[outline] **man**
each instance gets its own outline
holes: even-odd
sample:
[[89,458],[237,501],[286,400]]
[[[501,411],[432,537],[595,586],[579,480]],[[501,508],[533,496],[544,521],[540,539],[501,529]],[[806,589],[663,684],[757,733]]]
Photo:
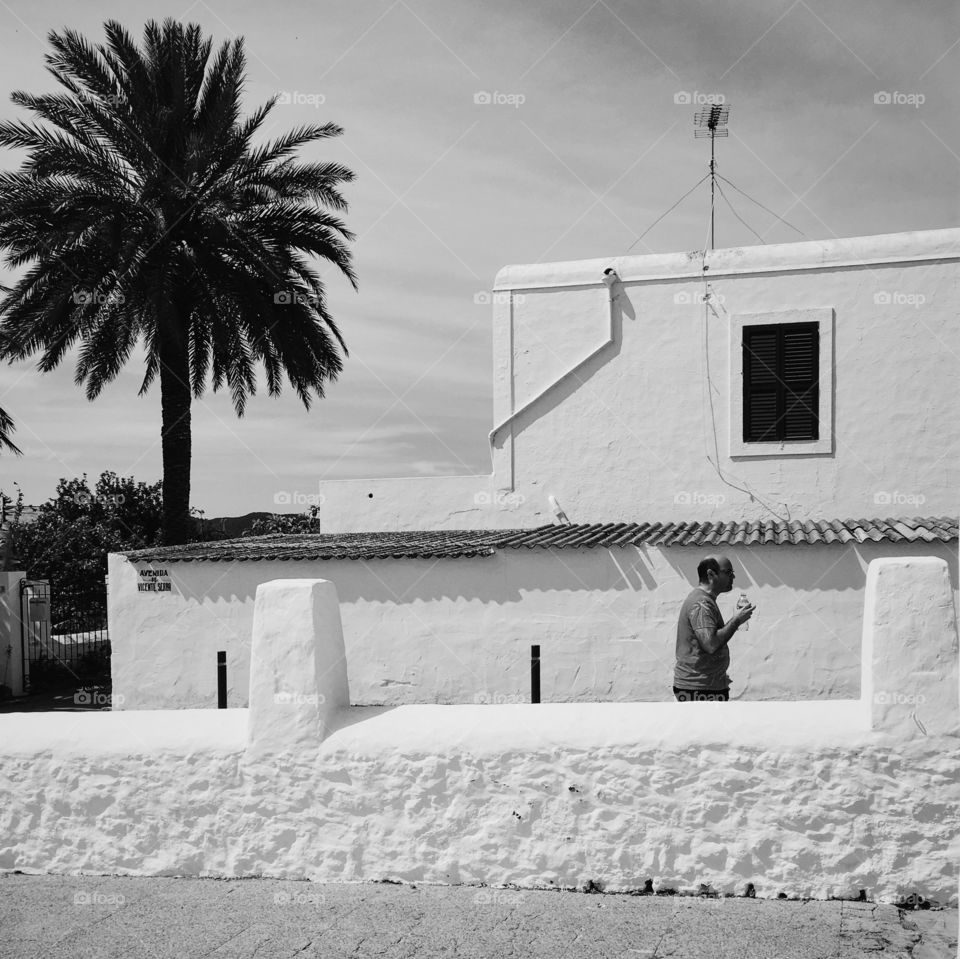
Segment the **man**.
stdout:
[[726,672],[729,665],[729,641],[742,624],[750,619],[755,608],[752,604],[737,610],[729,624],[725,624],[716,602],[718,595],[732,590],[735,576],[730,560],[725,557],[707,556],[697,566],[699,584],[686,598],[681,608],[677,629],[676,660],[673,691],[678,701],[729,701],[730,680]]

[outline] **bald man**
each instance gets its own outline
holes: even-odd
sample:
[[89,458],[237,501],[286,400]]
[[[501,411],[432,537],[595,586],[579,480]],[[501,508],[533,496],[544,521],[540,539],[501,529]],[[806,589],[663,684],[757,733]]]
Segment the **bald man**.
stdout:
[[677,629],[675,674],[673,691],[678,701],[729,701],[730,680],[726,672],[729,665],[728,643],[740,626],[751,618],[755,607],[750,605],[736,611],[729,624],[725,624],[716,601],[719,594],[732,591],[735,575],[730,560],[726,557],[708,556],[700,562],[697,569],[699,583],[686,598],[681,609]]

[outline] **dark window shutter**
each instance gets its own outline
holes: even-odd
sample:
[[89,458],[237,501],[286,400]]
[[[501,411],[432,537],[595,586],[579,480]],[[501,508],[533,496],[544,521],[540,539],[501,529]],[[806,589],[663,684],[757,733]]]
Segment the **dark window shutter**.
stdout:
[[763,325],[744,327],[743,334],[743,442],[766,442],[784,440],[816,440],[819,436],[819,331],[816,323]]

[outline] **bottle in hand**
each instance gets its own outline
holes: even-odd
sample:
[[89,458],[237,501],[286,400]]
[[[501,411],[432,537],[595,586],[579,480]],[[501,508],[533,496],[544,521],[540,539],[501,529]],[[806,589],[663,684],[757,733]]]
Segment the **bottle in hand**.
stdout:
[[[736,608],[738,611],[750,605],[750,603],[745,593],[741,593],[737,603]],[[747,630],[749,629],[749,622],[742,623],[742,629]]]

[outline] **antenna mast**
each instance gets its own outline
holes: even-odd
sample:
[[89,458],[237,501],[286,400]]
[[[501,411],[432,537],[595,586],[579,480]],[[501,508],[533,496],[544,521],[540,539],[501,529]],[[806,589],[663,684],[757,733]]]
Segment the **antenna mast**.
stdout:
[[715,156],[715,137],[728,137],[729,133],[727,128],[730,106],[725,104],[712,104],[704,107],[695,114],[694,119],[695,128],[694,133],[695,138],[702,138],[709,137],[711,141],[710,175],[711,182],[710,229],[710,247],[714,250],[714,224],[716,171]]

